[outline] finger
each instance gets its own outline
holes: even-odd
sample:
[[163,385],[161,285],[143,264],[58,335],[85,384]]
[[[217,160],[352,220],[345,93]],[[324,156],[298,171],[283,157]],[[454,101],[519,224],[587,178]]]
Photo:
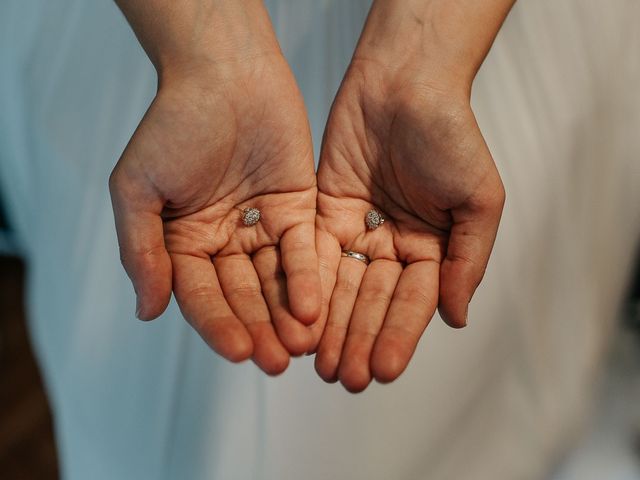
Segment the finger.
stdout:
[[285,232],[280,241],[283,269],[286,275],[289,302],[292,314],[302,323],[309,325],[316,321],[320,313],[321,301],[320,280],[318,270],[318,259],[315,248],[315,229],[313,223],[303,223],[295,226]]
[[179,254],[172,254],[174,286],[174,292],[182,313],[186,319],[212,349],[225,358],[233,362],[240,362],[251,357],[253,350],[253,342],[246,328],[233,312],[224,297],[214,266],[208,258],[202,258]]
[[448,244],[446,257],[442,263],[440,273],[440,280],[439,311],[444,321],[453,328],[460,328],[467,325],[468,306],[475,291],[483,277],[496,236],[504,201],[504,192],[500,183],[497,192],[488,199],[466,208],[452,212],[453,223]]
[[282,373],[287,367],[289,363],[289,354],[277,337],[271,321],[269,310],[262,294],[260,281],[249,256],[244,254],[236,254],[214,258],[213,263],[218,276],[223,293],[231,309],[245,326],[252,338],[254,347],[253,354],[253,360],[266,374],[275,375]]
[[310,346],[311,334],[307,327],[301,323],[291,314],[287,294],[286,277],[282,269],[280,253],[277,248],[270,247],[259,250],[253,257],[253,261],[272,320],[276,332],[280,340],[290,354],[296,356],[304,354]]
[[162,202],[152,194],[134,186],[119,170],[114,170],[109,183],[119,245],[121,262],[133,284],[136,295],[136,316],[142,320],[151,320],[163,313],[170,301],[172,285],[172,270],[170,257],[164,245],[163,224],[161,216]]
[[350,391],[355,393],[364,390],[371,380],[370,361],[372,349],[377,335],[382,325],[403,266],[398,262],[387,260],[374,260],[367,268],[362,281],[351,318],[341,357],[338,373],[339,381]]
[[395,380],[405,369],[415,351],[418,341],[435,312],[438,299],[439,265],[436,261],[420,261],[409,265],[403,270],[393,295],[392,300],[381,330],[375,342],[371,359],[371,370],[375,379],[384,383]]
[[331,298],[336,280],[341,257],[341,248],[337,239],[329,232],[317,230],[316,235],[316,244],[317,248],[321,289],[321,312],[317,321],[308,328],[311,334],[311,345],[307,352],[310,354],[315,353],[321,339],[328,316]]
[[350,320],[361,283],[367,267],[364,263],[356,259],[343,257],[340,261],[335,284],[331,298],[328,317],[315,359],[315,368],[320,377],[327,382],[334,382],[338,380],[337,372]]

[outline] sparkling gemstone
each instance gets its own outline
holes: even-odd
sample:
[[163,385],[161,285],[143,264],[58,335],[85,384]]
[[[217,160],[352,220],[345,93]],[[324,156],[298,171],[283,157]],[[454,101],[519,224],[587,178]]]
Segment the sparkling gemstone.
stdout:
[[365,222],[369,230],[374,230],[383,224],[385,220],[382,214],[375,210],[370,210],[366,215]]
[[257,224],[261,217],[260,209],[255,208],[244,208],[242,215],[242,221],[245,226],[252,226]]

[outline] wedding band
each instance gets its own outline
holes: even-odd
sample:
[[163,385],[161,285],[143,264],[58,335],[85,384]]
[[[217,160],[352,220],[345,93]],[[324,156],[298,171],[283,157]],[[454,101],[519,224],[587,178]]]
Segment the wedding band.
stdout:
[[344,250],[346,251],[342,251],[342,257],[352,258],[362,262],[366,265],[367,265],[371,262],[370,261],[369,257],[361,253],[348,250]]
[[383,215],[375,209],[371,209],[365,216],[365,221],[366,225],[369,230],[375,230],[384,223],[385,219]]
[[256,225],[259,221],[261,217],[261,213],[259,209],[251,207],[247,207],[242,212],[242,221],[245,226],[252,226]]

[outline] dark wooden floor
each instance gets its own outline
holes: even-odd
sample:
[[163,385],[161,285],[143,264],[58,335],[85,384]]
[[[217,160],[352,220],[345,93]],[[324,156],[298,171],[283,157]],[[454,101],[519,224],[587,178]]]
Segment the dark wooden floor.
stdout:
[[24,316],[23,299],[24,268],[20,261],[11,258],[0,257],[0,480],[46,480],[58,478],[58,469],[55,446],[53,438],[51,416],[38,369],[28,340]]

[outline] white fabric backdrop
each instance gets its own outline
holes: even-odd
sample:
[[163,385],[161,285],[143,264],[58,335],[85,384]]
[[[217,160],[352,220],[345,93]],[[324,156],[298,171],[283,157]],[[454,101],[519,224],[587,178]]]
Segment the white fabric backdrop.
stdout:
[[[473,99],[478,118],[505,181],[508,200],[492,263],[471,307],[469,328],[455,332],[434,318],[408,371],[392,386],[375,386],[355,397],[316,378],[311,358],[297,359],[281,378],[266,378],[252,364],[230,365],[212,354],[182,320],[174,304],[160,320],[148,325],[133,320],[134,295],[119,262],[107,186],[108,174],[155,92],[155,75],[120,13],[109,0],[4,0],[0,5],[0,188],[29,265],[29,314],[32,334],[53,405],[64,478],[73,480],[154,479],[284,479],[335,480],[543,479],[576,434],[588,411],[589,397],[640,233],[640,1],[556,0],[521,1],[514,9],[477,79]],[[365,16],[367,0],[276,0],[268,2],[275,26],[307,101],[316,142]]]

